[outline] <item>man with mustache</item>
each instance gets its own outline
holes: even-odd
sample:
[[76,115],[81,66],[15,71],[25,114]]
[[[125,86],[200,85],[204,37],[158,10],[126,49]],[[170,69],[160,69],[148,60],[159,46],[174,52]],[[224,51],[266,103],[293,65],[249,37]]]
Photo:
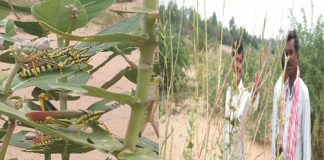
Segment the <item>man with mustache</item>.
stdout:
[[[311,160],[311,130],[310,107],[310,102],[308,89],[303,80],[301,79],[298,65],[299,53],[299,44],[297,35],[295,31],[289,31],[284,52],[285,56],[290,56],[289,60],[287,64],[286,73],[283,81],[281,75],[276,83],[274,90],[273,107],[272,132],[272,158],[275,158],[282,153],[285,160]],[[283,121],[280,126],[279,120]]]
[[242,81],[243,61],[243,47],[242,43],[240,39],[235,39],[233,43],[232,50],[232,67],[234,75],[233,83],[227,90],[226,94],[225,115],[224,133],[223,154],[223,159],[244,159],[244,142],[245,118],[250,106],[252,105],[255,111],[257,110],[259,97],[258,92],[261,84],[259,78],[257,78],[257,72],[255,75],[253,88],[250,93],[244,86]]

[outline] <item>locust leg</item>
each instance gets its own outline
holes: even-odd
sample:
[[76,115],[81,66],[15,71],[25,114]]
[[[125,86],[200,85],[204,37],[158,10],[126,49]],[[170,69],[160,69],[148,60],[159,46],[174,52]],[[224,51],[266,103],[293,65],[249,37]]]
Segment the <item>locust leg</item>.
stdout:
[[48,100],[47,96],[43,93],[42,93],[38,96],[40,103],[41,111],[44,112],[45,110],[44,104],[44,100]]
[[66,128],[70,126],[70,125],[74,125],[74,123],[72,121],[68,120],[60,119],[56,119],[52,117],[49,116],[45,118],[45,123],[48,123],[57,125],[63,128]]
[[109,135],[113,135],[113,134],[103,122],[98,122],[98,124],[104,126],[104,127],[106,131]]
[[[40,103],[41,111],[44,112],[45,111],[44,104],[44,99],[47,100],[48,99],[46,95],[43,93],[42,93],[38,96]],[[39,135],[41,139],[41,143],[45,142],[44,141],[44,133],[42,132],[40,132]]]
[[77,138],[80,138],[81,130],[85,125],[89,123],[89,120],[85,121],[84,122],[79,124],[78,127]]

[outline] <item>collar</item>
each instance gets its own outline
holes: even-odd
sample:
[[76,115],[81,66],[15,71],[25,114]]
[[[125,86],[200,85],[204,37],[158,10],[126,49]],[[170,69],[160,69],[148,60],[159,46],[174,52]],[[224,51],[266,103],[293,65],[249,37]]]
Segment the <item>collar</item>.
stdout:
[[299,66],[297,66],[297,70],[296,77],[294,81],[294,83],[292,87],[292,90],[290,90],[289,83],[289,75],[288,77],[284,85],[285,85],[285,88],[287,88],[287,95],[289,99],[291,99],[295,90],[296,82],[297,84],[297,77],[298,79],[297,75],[301,72],[299,70]]
[[242,77],[241,79],[238,86],[239,89],[243,89],[244,88],[242,80]]

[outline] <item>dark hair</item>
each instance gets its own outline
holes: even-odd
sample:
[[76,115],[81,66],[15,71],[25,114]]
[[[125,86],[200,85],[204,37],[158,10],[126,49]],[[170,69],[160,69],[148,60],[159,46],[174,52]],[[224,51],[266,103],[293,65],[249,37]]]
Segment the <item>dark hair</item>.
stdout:
[[297,35],[295,30],[291,31],[288,32],[287,43],[292,39],[294,39],[294,47],[296,52],[300,51],[299,50],[299,43]]
[[[286,43],[287,43],[292,39],[294,39],[294,47],[296,52],[300,51],[299,50],[299,43],[297,35],[295,30],[292,30],[288,32],[287,39]],[[284,67],[284,62],[285,58],[283,57],[285,57],[284,53],[286,52],[283,52],[282,55],[282,70]]]
[[239,38],[237,38],[233,40],[232,49],[232,58],[235,54],[236,49],[238,54],[239,53],[242,52],[242,60],[243,58],[243,47],[242,40],[241,42]]

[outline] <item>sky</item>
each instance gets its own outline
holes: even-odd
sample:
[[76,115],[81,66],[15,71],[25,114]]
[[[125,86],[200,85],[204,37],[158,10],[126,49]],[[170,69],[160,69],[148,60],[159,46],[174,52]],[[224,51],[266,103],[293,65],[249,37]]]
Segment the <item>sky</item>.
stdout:
[[[317,19],[320,15],[324,15],[324,0],[256,0],[225,0],[224,17],[223,16],[223,4],[224,0],[206,0],[206,14],[207,18],[211,16],[215,11],[218,21],[224,20],[224,25],[228,27],[229,25],[229,20],[233,17],[237,26],[244,26],[246,30],[249,34],[256,35],[258,36],[262,34],[263,24],[265,16],[267,16],[265,32],[265,38],[275,38],[279,35],[279,31],[281,27],[285,32],[289,29],[290,23],[288,16],[290,13],[289,9],[293,7],[293,13],[297,20],[297,21],[301,22],[303,21],[301,12],[301,8],[304,8],[306,13],[307,19],[309,26],[311,23],[311,2],[313,2],[313,16],[314,14],[313,22],[315,25]],[[192,7],[197,8],[197,0],[184,0],[185,7],[187,8]],[[204,0],[199,0],[198,11],[201,15],[201,17],[204,17]],[[176,2],[179,8],[183,6],[183,0],[172,0]],[[164,4],[166,6],[171,0],[159,0],[160,5]]]

